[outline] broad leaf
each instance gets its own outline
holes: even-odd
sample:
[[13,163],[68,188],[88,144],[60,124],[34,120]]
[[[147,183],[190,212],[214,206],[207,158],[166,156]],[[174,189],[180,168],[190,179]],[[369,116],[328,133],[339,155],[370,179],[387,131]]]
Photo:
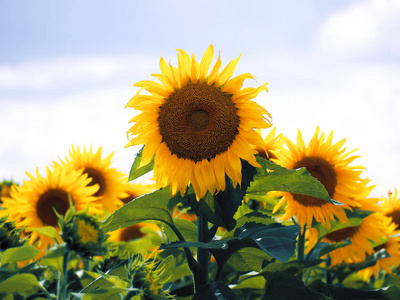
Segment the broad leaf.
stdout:
[[4,251],[2,256],[1,259],[1,265],[3,266],[6,264],[13,262],[27,261],[34,258],[37,254],[38,255],[41,251],[31,245],[22,245],[24,246],[10,248]]
[[0,283],[0,293],[19,293],[32,290],[37,290],[42,289],[36,278],[33,274],[16,274],[6,279]]
[[153,170],[154,161],[154,157],[153,159],[149,164],[141,167],[139,167],[142,159],[142,156],[143,146],[139,151],[135,158],[134,162],[132,165],[129,175],[128,181],[130,181],[136,179],[141,176]]
[[276,258],[280,261],[287,261],[294,255],[295,249],[296,239],[299,233],[300,229],[299,225],[286,226],[276,223],[268,225],[252,223],[248,223],[243,226],[238,228],[235,232],[234,236],[240,239],[249,238],[262,250],[272,257]]
[[[265,289],[265,293],[262,299],[265,300],[288,299],[302,299],[313,300],[332,299],[320,293],[314,291],[305,286],[303,282],[296,277],[285,272],[279,271],[275,272],[270,272],[265,274],[266,282]],[[349,298],[339,298],[342,299],[351,299]]]
[[262,166],[262,170],[258,170],[258,175],[254,177],[253,181],[250,185],[246,192],[246,196],[252,199],[252,195],[264,195],[272,191],[279,191],[288,192],[311,196],[324,200],[330,203],[332,203],[331,199],[323,184],[321,183],[307,172],[305,168],[301,168],[296,170],[287,169],[262,158],[258,157],[257,160]]
[[174,206],[182,200],[182,198],[179,193],[175,197],[171,198],[169,186],[167,187],[148,194],[144,195],[129,202],[117,210],[104,221],[105,225],[105,231],[108,232],[127,227],[144,221],[151,220],[160,221],[170,226],[173,226],[173,218],[171,213]]
[[57,242],[58,235],[57,232],[56,228],[52,226],[43,226],[45,227],[27,228],[27,230],[39,233],[40,234],[47,236],[51,238],[55,241]]

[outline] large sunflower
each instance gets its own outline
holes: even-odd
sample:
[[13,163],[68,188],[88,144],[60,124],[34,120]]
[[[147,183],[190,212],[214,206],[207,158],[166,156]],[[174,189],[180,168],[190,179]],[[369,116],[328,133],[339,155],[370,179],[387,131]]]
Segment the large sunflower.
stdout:
[[[16,220],[18,227],[27,226],[28,233],[30,228],[35,228],[47,226],[58,227],[57,216],[54,211],[55,209],[59,214],[64,215],[69,208],[71,199],[76,210],[81,210],[89,206],[89,211],[94,212],[98,212],[99,206],[95,203],[97,198],[93,196],[99,188],[99,185],[87,186],[90,180],[86,175],[82,174],[82,170],[68,170],[56,164],[53,171],[46,167],[46,177],[42,177],[37,170],[35,177],[28,173],[29,181],[24,180],[21,186],[13,186],[10,192],[10,198],[3,198],[3,206],[9,214],[9,220]],[[45,249],[52,245],[54,242],[50,237],[33,231],[31,232],[30,243],[36,245],[40,249]]]
[[[161,74],[153,74],[162,84],[151,81],[141,81],[133,85],[141,88],[126,105],[142,112],[130,121],[136,123],[126,132],[131,139],[127,146],[144,144],[141,165],[146,165],[154,158],[154,177],[160,187],[170,186],[173,195],[179,191],[184,194],[188,184],[192,183],[198,198],[203,197],[208,190],[212,193],[225,190],[225,173],[232,181],[234,186],[241,183],[241,159],[248,161],[252,166],[260,167],[253,155],[257,153],[250,144],[262,147],[263,143],[261,136],[252,129],[257,128],[267,128],[271,126],[269,113],[261,106],[250,100],[266,89],[266,83],[257,88],[241,88],[245,79],[254,78],[251,74],[247,73],[231,78],[239,58],[232,61],[220,72],[221,61],[219,56],[213,68],[208,72],[213,56],[213,48],[211,44],[198,64],[193,54],[191,58],[186,52],[178,50],[178,68],[168,65],[161,57],[160,62]],[[150,95],[140,94],[145,89]]]
[[280,206],[286,203],[285,214],[281,217],[284,221],[296,216],[299,225],[303,227],[306,223],[311,226],[313,219],[321,223],[329,229],[331,220],[336,216],[341,222],[347,222],[347,217],[343,208],[358,207],[361,205],[356,201],[362,197],[366,197],[366,191],[371,191],[366,186],[369,180],[360,178],[363,166],[350,166],[350,163],[358,156],[350,156],[355,150],[345,153],[343,146],[345,139],[344,139],[332,145],[333,133],[332,131],[326,139],[323,131],[319,137],[319,128],[317,127],[314,135],[306,148],[301,132],[298,130],[297,145],[285,137],[285,142],[288,148],[281,147],[278,151],[273,151],[277,158],[271,160],[289,169],[295,169],[303,167],[314,177],[318,179],[324,186],[331,198],[344,204],[343,206],[335,205],[314,197],[285,192],[279,194],[283,196],[281,200],[274,208],[274,212],[278,210]]
[[73,145],[69,153],[69,160],[67,157],[65,162],[61,161],[62,165],[69,170],[78,170],[82,169],[83,173],[87,174],[90,179],[89,185],[99,184],[99,190],[94,194],[99,200],[102,206],[106,211],[112,212],[124,204],[121,199],[128,197],[125,184],[127,180],[126,175],[119,171],[115,168],[111,168],[113,153],[112,153],[102,160],[102,147],[99,148],[96,153],[93,153],[92,146],[88,152],[85,148],[82,153],[78,147],[75,149]]

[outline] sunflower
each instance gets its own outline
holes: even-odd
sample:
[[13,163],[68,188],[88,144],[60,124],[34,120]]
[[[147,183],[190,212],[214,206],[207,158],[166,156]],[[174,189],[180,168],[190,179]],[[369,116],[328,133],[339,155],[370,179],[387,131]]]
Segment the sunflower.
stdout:
[[[225,190],[225,173],[232,181],[234,186],[241,183],[241,158],[256,167],[260,167],[255,158],[256,151],[251,145],[263,147],[262,137],[253,128],[267,128],[271,126],[270,115],[263,107],[250,100],[266,89],[266,83],[257,88],[241,88],[245,79],[254,78],[251,74],[247,73],[231,78],[240,57],[232,61],[220,72],[221,61],[219,56],[213,68],[208,72],[213,56],[213,47],[210,45],[199,63],[182,50],[178,50],[178,68],[168,65],[162,57],[160,61],[161,74],[153,74],[161,83],[150,81],[142,81],[133,84],[141,89],[126,105],[142,112],[130,120],[135,124],[126,132],[130,141],[125,147],[144,144],[141,165],[146,165],[154,159],[154,176],[158,186],[163,187],[170,185],[171,194],[175,195],[179,190],[183,196],[190,182],[193,186],[198,199],[203,197],[207,191],[214,193]],[[145,89],[150,95],[140,94]]]
[[397,225],[397,229],[400,229],[400,196],[399,198],[397,189],[395,189],[393,194],[390,190],[387,197],[389,198],[382,198],[380,204],[380,211],[387,216],[392,218],[392,221]]
[[[90,180],[81,170],[68,170],[56,164],[52,172],[47,166],[46,171],[46,177],[42,177],[37,170],[35,177],[28,173],[29,181],[24,180],[21,186],[12,186],[10,193],[11,198],[3,198],[3,205],[9,214],[9,220],[16,220],[16,226],[19,227],[27,226],[26,232],[30,232],[29,228],[35,228],[47,226],[52,226],[58,228],[58,218],[54,211],[55,210],[61,215],[65,214],[69,208],[71,199],[74,206],[78,211],[90,206],[90,212],[97,212],[100,206],[94,201],[98,200],[93,196],[99,188],[98,185],[87,186]],[[53,239],[45,235],[32,231],[30,238],[30,244],[37,244],[38,249],[46,249],[54,243]]]
[[371,243],[377,243],[379,244],[383,242],[387,239],[387,232],[390,227],[391,220],[378,212],[365,217],[362,221],[361,224],[357,226],[347,227],[330,233],[321,240],[321,242],[333,243],[336,242],[341,242],[349,239],[352,244],[335,250],[329,253],[331,261],[331,266],[339,265],[343,262],[348,263],[357,263],[365,260],[367,256],[373,254],[375,251]]
[[276,137],[276,128],[275,126],[265,138],[264,137],[263,147],[255,147],[258,152],[259,156],[264,158],[265,159],[269,160],[270,159],[275,159],[278,157],[273,153],[283,146],[283,136],[284,135],[280,134]]
[[298,130],[297,145],[285,137],[285,142],[289,150],[283,147],[274,152],[277,158],[271,160],[289,169],[294,169],[305,167],[308,172],[322,183],[331,198],[345,205],[335,205],[315,197],[285,192],[273,193],[275,195],[283,196],[280,202],[274,207],[274,213],[285,203],[287,203],[282,220],[287,220],[295,216],[299,225],[303,228],[307,223],[310,228],[314,217],[317,222],[322,223],[325,227],[330,228],[330,221],[336,217],[343,223],[347,222],[347,219],[344,208],[359,207],[360,205],[357,200],[365,196],[372,188],[366,186],[369,180],[360,178],[363,166],[349,166],[358,156],[350,156],[355,150],[345,153],[345,148],[342,148],[345,141],[344,139],[332,145],[333,133],[332,131],[326,139],[323,131],[319,137],[319,128],[317,127],[314,135],[306,148],[301,132]]
[[128,195],[125,190],[125,183],[127,180],[126,176],[115,168],[111,168],[113,153],[112,153],[102,160],[102,147],[99,148],[96,153],[93,153],[92,146],[88,152],[85,148],[82,153],[78,147],[75,149],[73,145],[69,153],[69,160],[67,157],[65,162],[61,160],[62,165],[69,170],[78,170],[82,169],[83,173],[87,174],[90,179],[89,185],[93,185],[98,184],[99,188],[97,192],[94,194],[99,200],[104,210],[111,212],[115,211],[118,208],[123,205],[122,199],[128,197]]
[[400,232],[396,228],[396,224],[392,222],[387,228],[387,232],[386,234],[387,240],[382,244],[374,248],[375,253],[376,252],[384,248],[390,257],[379,259],[374,266],[364,269],[358,272],[359,276],[367,281],[373,274],[377,279],[381,270],[385,271],[387,274],[391,274],[394,272],[392,270],[400,265],[400,236],[394,236]]

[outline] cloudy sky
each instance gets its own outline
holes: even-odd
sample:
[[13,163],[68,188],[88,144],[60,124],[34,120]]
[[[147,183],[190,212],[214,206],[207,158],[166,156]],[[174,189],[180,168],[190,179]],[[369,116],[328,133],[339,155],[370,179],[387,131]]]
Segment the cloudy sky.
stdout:
[[106,155],[115,151],[113,165],[121,171],[128,173],[138,147],[124,148],[129,119],[135,114],[132,109],[123,108],[136,91],[132,84],[138,81],[151,79],[150,73],[157,73],[160,56],[176,65],[176,48],[182,49],[200,58],[210,43],[214,45],[215,53],[220,50],[223,66],[242,53],[235,75],[248,72],[257,77],[257,82],[248,82],[249,87],[269,81],[269,91],[256,98],[272,115],[276,129],[294,140],[298,129],[302,130],[307,143],[317,126],[328,133],[333,129],[335,141],[345,138],[348,151],[358,147],[358,163],[366,167],[363,175],[377,185],[372,196],[384,196],[389,189],[400,188],[400,36],[400,2],[395,0],[335,1],[306,0],[302,1],[138,1],[124,0],[112,2],[100,0],[86,1],[38,1],[0,1],[0,179],[12,179],[19,182],[27,178],[24,172],[34,173],[37,167],[41,172],[53,161],[66,156],[71,145],[101,147]]

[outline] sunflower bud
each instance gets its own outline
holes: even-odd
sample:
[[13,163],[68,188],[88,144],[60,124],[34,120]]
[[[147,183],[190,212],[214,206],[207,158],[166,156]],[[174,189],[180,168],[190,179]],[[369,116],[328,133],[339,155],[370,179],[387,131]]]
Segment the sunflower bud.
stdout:
[[104,244],[108,237],[103,230],[100,222],[96,216],[88,215],[87,213],[87,209],[77,212],[73,206],[71,205],[64,218],[59,216],[59,225],[62,232],[61,236],[63,240],[67,245],[68,249],[74,251],[83,258],[89,258],[97,255],[101,255],[105,252],[106,248]]
[[15,225],[15,221],[11,222],[7,222],[8,216],[2,216],[4,217],[0,217],[0,250],[5,250],[12,247],[17,247],[21,246],[25,243],[24,242],[21,238],[21,234],[23,230],[23,228],[16,228]]

